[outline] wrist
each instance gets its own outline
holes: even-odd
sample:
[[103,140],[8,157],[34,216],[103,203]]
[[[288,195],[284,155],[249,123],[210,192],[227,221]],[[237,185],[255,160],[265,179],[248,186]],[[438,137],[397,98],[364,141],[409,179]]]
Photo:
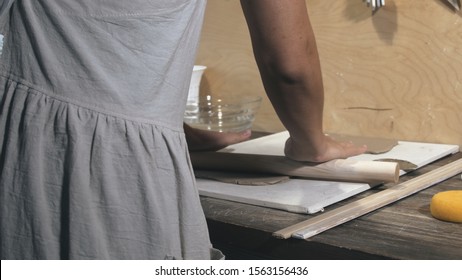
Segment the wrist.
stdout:
[[326,135],[322,134],[313,134],[306,137],[294,137],[291,135],[287,140],[285,146],[285,155],[290,158],[299,161],[305,161],[318,162],[323,161],[324,154],[327,147],[327,143],[325,140]]

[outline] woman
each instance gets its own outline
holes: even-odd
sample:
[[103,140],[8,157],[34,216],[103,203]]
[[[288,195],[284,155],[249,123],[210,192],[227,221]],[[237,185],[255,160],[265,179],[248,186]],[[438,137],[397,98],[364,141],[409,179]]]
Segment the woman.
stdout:
[[[248,133],[233,135],[207,133],[183,126],[182,122],[191,72],[198,43],[205,5],[205,0],[162,0],[156,1],[134,0],[3,0],[0,9],[0,24],[5,43],[0,63],[0,128],[3,132],[0,137],[1,259],[222,259],[222,254],[211,246],[189,159],[188,149],[218,148],[248,138]],[[322,133],[323,88],[315,43],[303,0],[282,1],[242,0],[242,6],[249,26],[256,57],[267,93],[291,136],[286,145],[287,156],[302,161],[322,161],[361,153],[365,149],[333,141]]]

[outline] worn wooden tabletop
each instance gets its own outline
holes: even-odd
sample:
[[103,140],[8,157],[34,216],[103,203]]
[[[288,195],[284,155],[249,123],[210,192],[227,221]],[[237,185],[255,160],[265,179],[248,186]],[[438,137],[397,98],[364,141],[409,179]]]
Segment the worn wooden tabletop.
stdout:
[[[418,193],[313,237],[305,240],[293,239],[281,240],[272,236],[273,232],[315,216],[287,212],[279,210],[205,197],[200,198],[208,222],[211,239],[214,246],[222,250],[229,259],[462,259],[462,224],[445,222],[433,218],[430,213],[429,206],[432,196],[438,192],[457,189],[462,190],[461,174]],[[444,158],[401,177],[400,183],[430,171],[462,157],[462,152]],[[325,209],[327,211],[385,189],[392,184],[385,184],[338,203]]]

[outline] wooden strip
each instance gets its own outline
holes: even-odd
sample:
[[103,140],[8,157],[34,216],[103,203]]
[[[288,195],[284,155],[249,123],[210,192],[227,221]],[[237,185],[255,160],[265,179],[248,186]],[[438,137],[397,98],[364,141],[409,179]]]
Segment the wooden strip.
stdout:
[[363,161],[348,159],[340,159],[318,164],[308,163],[291,160],[282,156],[230,153],[218,152],[195,152],[191,154],[192,165],[195,169],[214,170],[241,172],[249,172],[268,173],[291,176],[315,179],[329,180],[353,182],[364,182],[372,184],[384,182],[397,182],[399,179],[399,165],[395,162]]
[[458,160],[446,165],[420,176],[394,186],[388,189],[343,206],[300,223],[296,224],[273,233],[274,237],[285,239],[292,237],[303,239],[308,238],[363,215],[389,204],[418,192],[443,181],[462,172],[462,159]]

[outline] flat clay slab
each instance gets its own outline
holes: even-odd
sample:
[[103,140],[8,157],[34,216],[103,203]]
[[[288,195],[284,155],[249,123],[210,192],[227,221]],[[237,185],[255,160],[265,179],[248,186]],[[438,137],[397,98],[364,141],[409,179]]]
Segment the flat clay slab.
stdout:
[[379,138],[374,137],[356,136],[332,133],[328,133],[329,136],[338,141],[344,142],[348,142],[350,141],[356,145],[359,146],[366,144],[368,148],[366,152],[372,154],[378,154],[385,153],[389,151],[398,144],[398,141],[393,139]]
[[291,177],[282,175],[262,174],[249,173],[237,172],[213,171],[207,170],[194,170],[195,176],[197,178],[209,179],[214,180],[225,183],[241,185],[255,186],[272,185],[284,182],[289,180]]
[[[220,152],[233,152],[255,154],[268,154],[269,151],[271,155],[284,155],[284,141],[289,137],[289,133],[286,131],[278,133],[236,144],[220,150]],[[333,133],[326,133],[336,140],[346,142],[350,141],[359,146],[366,144],[369,147],[366,153],[373,154],[379,154],[388,152],[393,148],[398,145],[398,141],[394,139],[390,139],[371,137],[359,136],[355,136]]]

